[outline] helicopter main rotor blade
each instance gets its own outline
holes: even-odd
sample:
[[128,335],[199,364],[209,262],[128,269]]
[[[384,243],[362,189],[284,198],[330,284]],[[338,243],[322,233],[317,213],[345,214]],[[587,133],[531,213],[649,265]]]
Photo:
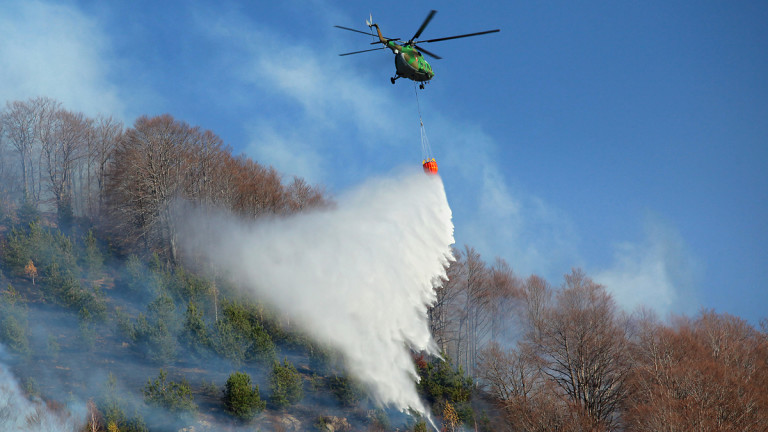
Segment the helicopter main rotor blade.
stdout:
[[415,39],[419,37],[431,20],[436,13],[438,11],[432,9],[420,27],[414,35],[409,41],[410,42],[414,41]]
[[436,59],[441,59],[443,58],[425,49],[414,44],[413,43],[413,47],[414,47],[424,54],[426,54]]
[[363,34],[369,36],[373,35],[371,33],[358,30],[350,28],[337,25],[334,25],[334,27],[346,30]]
[[[392,41],[399,41],[402,39],[398,38],[389,38],[385,37],[385,40],[386,38],[387,42]],[[371,45],[375,45],[381,43],[381,41],[370,42]]]
[[416,43],[428,43],[448,40],[453,39],[468,37],[481,35],[498,32],[501,30],[499,29],[490,30],[474,33],[455,36],[441,38],[433,39],[428,40],[416,41]]
[[344,56],[361,53],[378,50],[386,49],[386,47],[378,47],[380,48],[376,48],[358,51],[340,54],[338,55],[340,56]]

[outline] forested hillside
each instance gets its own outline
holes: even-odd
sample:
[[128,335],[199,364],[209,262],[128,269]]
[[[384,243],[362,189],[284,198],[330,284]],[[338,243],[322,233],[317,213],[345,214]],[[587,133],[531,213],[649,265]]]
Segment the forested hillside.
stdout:
[[[285,179],[276,170],[235,154],[215,134],[166,115],[139,118],[129,127],[109,117],[89,118],[47,98],[8,102],[0,114],[0,343],[0,368],[9,367],[14,377],[0,372],[0,425],[44,431],[51,423],[66,430],[101,431],[193,430],[428,430],[429,420],[376,406],[360,383],[346,373],[343,356],[300,331],[291,320],[258,301],[243,295],[226,273],[189,268],[179,247],[176,211],[179,205],[228,210],[247,220],[275,218],[335,205],[322,189],[299,178]],[[663,321],[648,310],[622,311],[605,288],[576,268],[555,285],[537,276],[519,277],[503,259],[489,264],[470,246],[454,250],[454,260],[429,312],[429,326],[444,359],[412,352],[420,394],[443,430],[589,431],[757,431],[768,429],[768,320],[755,327],[738,317],[706,311]]]

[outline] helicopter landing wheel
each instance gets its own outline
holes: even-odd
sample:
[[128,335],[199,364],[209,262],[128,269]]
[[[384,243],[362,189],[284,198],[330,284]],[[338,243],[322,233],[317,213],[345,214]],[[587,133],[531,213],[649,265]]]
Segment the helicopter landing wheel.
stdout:
[[419,88],[423,90],[425,87],[423,83],[422,82],[419,86]]
[[391,77],[390,80],[393,85],[395,84],[396,77],[395,79],[395,77]]

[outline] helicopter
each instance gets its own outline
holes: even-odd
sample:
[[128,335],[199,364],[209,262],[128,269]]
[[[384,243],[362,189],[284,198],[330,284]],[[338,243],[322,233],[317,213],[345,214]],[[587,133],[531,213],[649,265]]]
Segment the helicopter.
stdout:
[[[389,48],[395,55],[396,75],[389,79],[394,86],[396,79],[403,77],[419,83],[419,88],[424,89],[424,84],[428,82],[435,76],[431,66],[424,58],[422,53],[436,59],[441,59],[441,57],[417,45],[448,40],[481,35],[497,32],[501,29],[488,30],[479,32],[425,40],[417,40],[437,12],[436,10],[431,10],[413,37],[401,44],[396,43],[401,38],[387,38],[383,36],[379,25],[373,22],[371,14],[365,24],[370,28],[376,28],[379,41],[370,43],[374,45],[380,43],[385,46],[376,48],[340,54],[340,56],[344,56]],[[368,35],[374,34],[350,28],[336,25],[337,28]]]

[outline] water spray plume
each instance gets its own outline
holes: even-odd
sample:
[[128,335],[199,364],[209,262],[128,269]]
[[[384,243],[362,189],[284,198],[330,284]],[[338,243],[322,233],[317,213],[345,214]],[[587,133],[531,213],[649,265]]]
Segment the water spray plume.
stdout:
[[219,215],[214,220],[199,213],[186,215],[187,226],[181,245],[204,255],[257,298],[274,306],[318,340],[340,350],[345,357],[349,372],[367,386],[379,403],[405,411],[410,408],[429,418],[429,414],[419,397],[415,387],[417,376],[409,349],[439,354],[429,330],[426,308],[436,300],[434,286],[446,277],[445,269],[452,257],[453,225],[442,182],[438,176],[426,176],[422,173],[410,173],[393,177],[373,180],[340,197],[333,208],[314,211],[280,219],[245,221],[230,215]]

